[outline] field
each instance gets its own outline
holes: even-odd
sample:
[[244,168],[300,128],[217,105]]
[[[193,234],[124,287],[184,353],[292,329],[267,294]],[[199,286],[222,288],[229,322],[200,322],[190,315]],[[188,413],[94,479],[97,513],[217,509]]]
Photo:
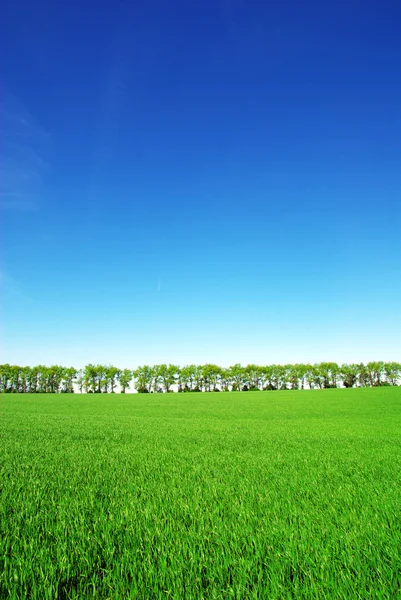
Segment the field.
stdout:
[[23,599],[194,599],[295,599],[401,598],[401,388],[369,388],[314,391],[148,395],[8,395],[0,397],[0,469],[0,598]]

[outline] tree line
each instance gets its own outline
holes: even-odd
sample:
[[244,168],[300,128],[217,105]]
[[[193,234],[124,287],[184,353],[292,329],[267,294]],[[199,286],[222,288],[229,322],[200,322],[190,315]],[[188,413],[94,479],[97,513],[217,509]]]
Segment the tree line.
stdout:
[[145,365],[132,370],[118,368],[110,365],[88,364],[82,369],[55,365],[45,366],[24,367],[6,364],[0,366],[0,393],[73,393],[77,390],[81,393],[113,393],[118,390],[122,393],[135,390],[139,393],[151,393],[231,391],[250,391],[304,389],[320,389],[342,387],[372,387],[389,385],[394,386],[401,385],[401,363],[393,362],[374,361],[366,364],[339,364],[332,362],[323,362],[315,364],[295,364],[262,366],[251,364],[244,366],[237,364],[225,369],[214,364],[178,366],[170,364],[162,364],[151,366]]

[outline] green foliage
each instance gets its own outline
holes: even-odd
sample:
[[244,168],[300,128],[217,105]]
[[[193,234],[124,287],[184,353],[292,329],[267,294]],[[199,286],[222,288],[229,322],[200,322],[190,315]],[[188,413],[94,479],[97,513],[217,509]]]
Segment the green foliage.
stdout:
[[155,381],[162,386],[163,390],[168,394],[171,390],[171,386],[175,385],[179,371],[179,366],[162,364],[160,365],[156,365],[153,369],[154,373]]
[[211,394],[168,394],[161,403],[158,396],[66,396],[64,402],[52,394],[1,396],[0,445],[0,598],[15,600],[90,599],[107,600],[192,599],[290,599],[399,598],[401,575],[400,551],[401,543],[400,488],[401,390],[392,386],[367,389]]
[[157,376],[155,379],[155,373],[153,368],[147,365],[139,367],[133,371],[133,375],[135,383],[135,387],[139,393],[147,393],[151,392],[154,385],[157,385]]
[[343,381],[344,387],[349,388],[353,387],[357,384],[359,375],[360,369],[359,365],[355,364],[349,364],[351,365],[343,364],[340,370],[340,375]]
[[384,372],[386,380],[390,385],[397,385],[397,381],[399,381],[401,377],[401,364],[394,362],[388,362],[384,364]]
[[133,372],[128,369],[125,369],[121,371],[120,370],[117,376],[121,389],[121,393],[125,393],[126,391],[129,387],[133,377]]
[[176,385],[178,392],[201,391],[228,391],[317,389],[342,387],[379,387],[384,385],[399,386],[401,379],[401,363],[376,361],[366,364],[338,365],[332,362],[324,362],[313,365],[305,364],[260,366],[253,364],[245,366],[236,364],[228,368],[222,368],[213,364],[180,366],[163,364],[152,366],[141,366],[132,371],[128,369],[121,370],[113,366],[88,364],[83,370],[78,371],[72,367],[50,366],[22,367],[8,364],[0,365],[0,393],[74,393],[74,384],[80,392],[95,393],[113,393],[119,383],[121,394],[130,389],[131,383],[139,393],[173,392]]

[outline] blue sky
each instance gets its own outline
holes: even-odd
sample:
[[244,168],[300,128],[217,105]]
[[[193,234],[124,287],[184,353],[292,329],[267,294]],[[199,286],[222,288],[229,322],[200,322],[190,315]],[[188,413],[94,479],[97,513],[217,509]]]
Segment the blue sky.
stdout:
[[260,363],[314,361],[401,360],[401,3],[351,0],[330,3],[314,1],[248,2],[241,0],[132,2],[127,0],[65,2],[6,0],[6,18],[2,28],[1,153],[0,192],[2,239],[0,269],[2,329],[1,360],[20,364],[57,363],[80,366],[93,361],[132,367],[144,363],[173,362]]

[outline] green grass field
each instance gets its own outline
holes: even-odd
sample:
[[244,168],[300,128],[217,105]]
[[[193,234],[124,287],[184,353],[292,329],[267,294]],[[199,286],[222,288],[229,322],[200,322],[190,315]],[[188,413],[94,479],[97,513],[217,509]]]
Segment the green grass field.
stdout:
[[156,599],[160,598],[195,599],[382,598],[401,598],[401,388],[279,392],[148,395],[10,395],[0,397],[1,460],[0,549],[0,597],[16,599]]

